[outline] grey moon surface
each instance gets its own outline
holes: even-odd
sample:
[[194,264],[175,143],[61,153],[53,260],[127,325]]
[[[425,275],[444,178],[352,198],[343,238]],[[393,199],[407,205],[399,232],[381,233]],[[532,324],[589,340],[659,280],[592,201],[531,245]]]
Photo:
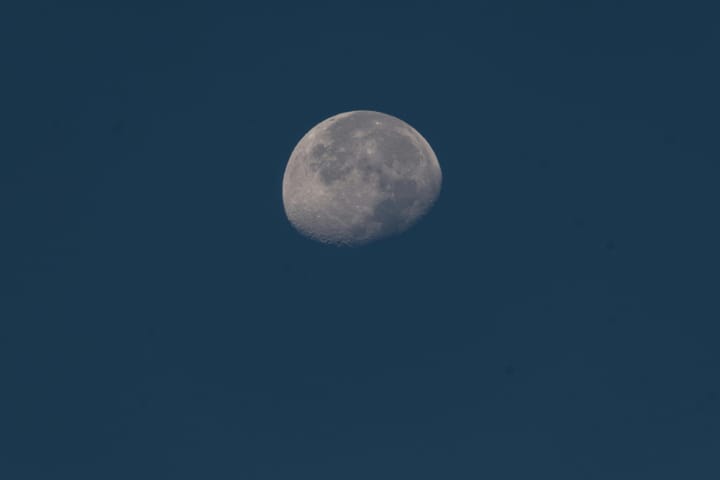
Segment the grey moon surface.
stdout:
[[379,239],[404,232],[426,214],[438,198],[441,188],[442,174],[436,155],[426,140],[412,127],[398,118],[379,112],[360,110],[337,114],[316,125],[304,135],[292,152],[284,173],[282,188],[284,209],[291,224],[303,235],[324,243],[349,246],[360,246]]

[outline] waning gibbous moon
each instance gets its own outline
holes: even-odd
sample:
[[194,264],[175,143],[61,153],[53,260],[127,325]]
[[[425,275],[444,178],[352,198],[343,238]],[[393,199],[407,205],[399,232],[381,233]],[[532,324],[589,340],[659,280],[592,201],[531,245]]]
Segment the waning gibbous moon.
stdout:
[[436,156],[429,144],[415,129],[398,118],[378,112],[361,110],[342,113],[326,119],[308,131],[293,150],[284,173],[282,191],[285,212],[292,225],[302,234],[320,242],[339,245],[358,246],[386,237],[404,232],[426,214],[439,196],[442,180],[442,173]]

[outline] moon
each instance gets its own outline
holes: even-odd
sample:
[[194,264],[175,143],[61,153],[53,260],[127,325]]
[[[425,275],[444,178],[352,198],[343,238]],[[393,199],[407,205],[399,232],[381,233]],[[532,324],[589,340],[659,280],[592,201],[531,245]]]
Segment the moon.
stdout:
[[342,246],[359,246],[406,231],[428,212],[439,196],[442,180],[442,174],[436,155],[426,140],[413,127],[396,117],[375,111],[357,110],[335,115],[316,125],[305,134],[291,153],[283,177],[282,192],[284,208],[288,219],[295,229],[303,235],[320,242]]

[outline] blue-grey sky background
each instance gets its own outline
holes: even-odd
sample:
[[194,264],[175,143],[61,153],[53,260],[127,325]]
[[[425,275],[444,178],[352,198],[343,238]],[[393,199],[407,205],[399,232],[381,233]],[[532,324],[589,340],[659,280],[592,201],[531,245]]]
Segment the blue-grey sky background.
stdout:
[[[370,3],[362,2],[145,2],[8,2],[0,11],[0,479],[87,479],[508,479],[720,479],[720,272],[718,101],[720,39],[714,2],[518,1]],[[297,235],[284,216],[280,191],[283,171],[293,146],[309,128],[330,115],[353,109],[377,110],[399,117],[417,129],[433,146],[444,172],[443,192],[430,214],[403,236],[355,250],[325,247]]]

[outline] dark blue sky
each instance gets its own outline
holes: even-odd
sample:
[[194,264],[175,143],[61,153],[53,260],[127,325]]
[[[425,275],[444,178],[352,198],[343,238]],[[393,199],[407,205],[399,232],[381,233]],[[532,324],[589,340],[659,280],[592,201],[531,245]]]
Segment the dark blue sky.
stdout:
[[[718,10],[709,2],[465,2],[417,1],[405,6],[323,3],[147,2],[18,2],[0,7],[0,247],[0,479],[436,479],[720,479],[720,246]],[[404,119],[432,144],[444,171],[443,191],[431,214],[405,235],[359,249],[340,249],[318,245],[296,234],[284,216],[280,190],[284,166],[294,145],[310,127],[332,114],[355,109],[378,110]]]

